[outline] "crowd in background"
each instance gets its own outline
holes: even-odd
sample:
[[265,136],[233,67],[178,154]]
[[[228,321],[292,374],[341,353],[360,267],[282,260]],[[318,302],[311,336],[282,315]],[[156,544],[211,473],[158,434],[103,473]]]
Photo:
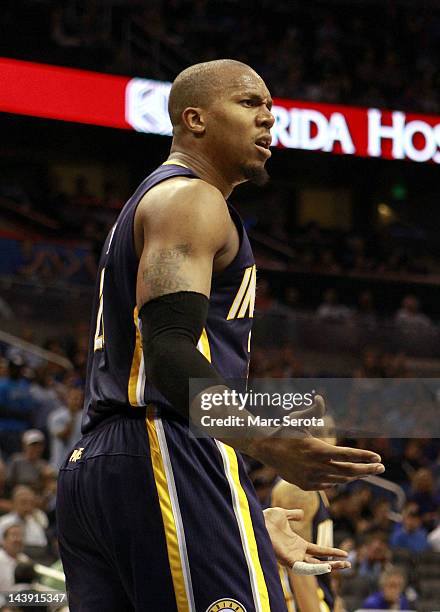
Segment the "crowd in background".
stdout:
[[[271,202],[271,191],[264,195],[268,204],[243,212],[244,223],[248,230],[256,232],[255,251],[262,248],[257,240],[260,233],[273,240],[271,258],[294,272],[339,276],[346,275],[394,279],[404,281],[416,278],[427,283],[438,278],[440,269],[439,256],[434,246],[428,243],[426,232],[421,228],[409,228],[398,222],[384,226],[356,231],[322,228],[316,220],[297,226],[288,196],[284,202]],[[68,195],[58,188],[56,179],[48,174],[45,179],[32,180],[30,176],[5,180],[0,184],[0,215],[6,224],[12,224],[32,236],[39,236],[38,242],[27,240],[20,247],[21,253],[18,269],[13,270],[25,277],[35,275],[42,280],[59,276],[89,283],[94,279],[96,268],[93,263],[98,258],[101,246],[119,211],[130,194],[120,195],[113,181],[105,181],[102,195],[98,195],[89,185],[86,176],[78,174],[73,191]],[[26,182],[30,183],[28,190],[22,184]],[[49,243],[58,243],[57,250]],[[240,211],[240,196],[237,204]]]
[[282,243],[289,246],[289,268],[303,271],[337,275],[350,273],[362,275],[403,278],[414,275],[427,276],[437,274],[440,268],[438,257],[428,250],[426,232],[421,228],[409,228],[398,222],[370,231],[352,231],[323,228],[314,220],[301,227],[290,227],[288,207],[278,206],[266,210],[266,214],[249,220],[249,224]]
[[[55,514],[56,482],[58,468],[79,437],[85,377],[88,336],[86,324],[73,329],[72,335],[48,340],[44,345],[55,354],[69,358],[74,366],[68,370],[20,348],[5,344],[1,345],[0,373],[0,533],[3,543],[0,553],[8,562],[0,566],[0,591],[9,589],[15,567],[38,561],[58,567]],[[429,566],[440,547],[440,444],[438,439],[379,438],[355,439],[341,441],[371,449],[380,454],[386,468],[385,477],[399,488],[403,497],[399,500],[394,493],[361,483],[329,490],[330,510],[334,523],[336,544],[347,550],[353,569],[341,573],[334,585],[348,606],[354,600],[350,585],[356,579],[358,604],[380,588],[383,581],[398,582],[409,601],[429,594],[424,577],[417,572],[417,558]],[[331,365],[325,374],[318,371],[305,373],[301,358],[293,345],[281,347],[257,346],[253,350],[251,376],[285,378],[331,375]],[[367,347],[362,357],[347,375],[360,380],[375,379],[379,377],[409,377],[411,371],[404,355],[385,354],[375,347]],[[250,461],[249,468],[263,507],[267,506],[271,489],[278,477],[272,470]],[[22,334],[29,342],[34,340],[31,329],[24,329]],[[400,579],[393,573],[396,563],[400,569]]]
[[[20,10],[13,2],[6,3],[2,18],[6,26],[23,13],[23,18],[31,12],[33,19],[19,31],[14,30],[14,44],[9,43],[6,35],[0,50],[26,54],[30,48],[37,59],[99,70],[170,80],[183,68],[193,63],[224,57],[236,58],[250,64],[263,76],[275,96],[307,100],[388,107],[430,113],[439,113],[439,69],[435,59],[440,43],[440,13],[433,3],[407,3],[398,0],[351,2],[316,2],[312,3],[260,0],[254,2],[191,0],[154,1],[147,4],[138,0],[123,3],[74,0],[54,4],[43,0],[37,3],[25,2]],[[47,45],[34,44],[45,39]]]

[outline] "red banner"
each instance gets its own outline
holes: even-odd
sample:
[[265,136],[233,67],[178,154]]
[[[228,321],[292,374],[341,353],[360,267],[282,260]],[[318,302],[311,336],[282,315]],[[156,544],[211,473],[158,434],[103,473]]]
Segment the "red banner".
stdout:
[[[170,83],[143,79],[115,76],[80,70],[0,58],[0,111],[124,129],[134,129],[142,132],[171,135],[171,128],[167,108]],[[354,107],[287,100],[275,98],[273,110],[276,120],[272,132],[274,146],[358,156],[440,163],[440,117],[371,108]]]
[[124,111],[125,99],[125,88],[130,78],[54,66],[0,58],[0,111],[75,122],[129,129],[132,127],[125,121]]
[[353,107],[277,99],[273,111],[276,117],[276,123],[273,129],[273,144],[285,147],[306,150],[313,150],[367,157],[374,157],[390,159],[407,159],[418,162],[433,161],[440,164],[440,117],[371,108]]

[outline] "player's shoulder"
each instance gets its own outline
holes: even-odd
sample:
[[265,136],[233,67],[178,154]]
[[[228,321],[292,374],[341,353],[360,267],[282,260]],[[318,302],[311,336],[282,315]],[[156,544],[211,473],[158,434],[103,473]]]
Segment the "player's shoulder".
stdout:
[[300,490],[298,486],[281,479],[275,484],[272,490],[272,498],[277,498],[278,500],[282,500],[289,496],[293,495]]
[[230,228],[230,216],[227,204],[221,192],[214,186],[200,179],[184,177],[172,177],[151,189],[142,199],[139,205],[135,223],[141,222],[144,229],[144,235],[174,235],[180,238],[195,240],[201,245],[207,243],[220,244],[220,249],[227,239]]
[[140,202],[140,206],[148,208],[151,205],[160,204],[162,209],[171,208],[175,214],[191,212],[197,213],[208,208],[213,212],[223,213],[227,211],[227,205],[224,196],[218,188],[211,184],[201,179],[182,176],[178,176],[169,178],[155,186],[147,192]]

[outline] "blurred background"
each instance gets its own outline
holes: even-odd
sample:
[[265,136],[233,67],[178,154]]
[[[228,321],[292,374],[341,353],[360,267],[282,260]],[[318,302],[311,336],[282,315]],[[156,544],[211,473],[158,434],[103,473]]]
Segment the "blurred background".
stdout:
[[[438,378],[440,371],[439,283],[440,277],[439,204],[440,122],[440,2],[401,0],[231,1],[200,0],[140,1],[130,0],[3,0],[0,21],[0,447],[0,591],[12,588],[16,564],[36,562],[59,569],[54,508],[58,464],[78,436],[87,355],[90,308],[101,245],[122,207],[140,181],[166,158],[170,144],[164,111],[170,81],[189,64],[226,57],[248,62],[265,80],[275,100],[276,138],[268,168],[272,180],[264,188],[242,185],[231,195],[251,238],[257,262],[258,282],[250,375],[261,378],[342,377],[360,379],[370,393],[379,378]],[[339,609],[357,610],[382,587],[381,574],[396,565],[403,571],[398,601],[404,610],[440,610],[440,440],[396,438],[344,441],[380,452],[387,469],[383,477],[328,491],[336,544],[349,550],[353,571],[340,573],[333,586],[340,595]],[[277,474],[249,462],[262,505],[268,505]]]

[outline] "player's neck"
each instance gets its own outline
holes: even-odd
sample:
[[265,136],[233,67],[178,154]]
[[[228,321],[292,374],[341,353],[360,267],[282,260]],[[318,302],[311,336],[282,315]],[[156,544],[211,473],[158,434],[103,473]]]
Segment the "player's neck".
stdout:
[[170,154],[167,160],[168,163],[172,162],[187,167],[192,170],[203,180],[213,185],[218,188],[227,200],[236,184],[227,179],[223,175],[216,167],[213,162],[200,153],[188,152],[172,147]]

